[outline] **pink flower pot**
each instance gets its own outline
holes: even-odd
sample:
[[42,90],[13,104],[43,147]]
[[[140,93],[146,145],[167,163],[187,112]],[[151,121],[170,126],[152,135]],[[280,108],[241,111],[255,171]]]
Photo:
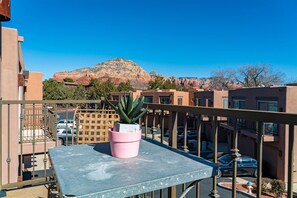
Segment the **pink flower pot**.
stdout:
[[141,129],[137,132],[119,132],[113,131],[112,127],[110,130],[109,128],[109,137],[111,152],[112,156],[118,158],[129,158],[136,157],[138,154],[139,150],[139,146],[141,138],[141,133],[142,133]]

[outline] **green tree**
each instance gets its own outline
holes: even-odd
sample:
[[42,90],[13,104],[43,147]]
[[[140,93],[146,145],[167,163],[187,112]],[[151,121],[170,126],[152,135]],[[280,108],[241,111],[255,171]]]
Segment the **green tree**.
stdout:
[[148,85],[149,84],[148,90],[149,89],[158,89],[156,88],[162,89],[162,85],[164,80],[164,77],[160,76],[157,75],[153,81],[149,81]]
[[160,76],[156,76],[154,80],[153,81],[149,81],[149,85],[148,89],[173,89],[180,90],[181,88],[169,79],[165,80],[164,77]]
[[162,89],[172,89],[179,90],[182,88],[180,87],[176,84],[170,80],[168,79],[163,82]]
[[73,95],[73,99],[76,100],[85,100],[87,97],[87,93],[84,86],[82,85],[78,85],[74,91]]
[[65,82],[73,82],[75,81],[71,78],[67,78],[69,77],[65,78],[62,80]]
[[133,88],[131,84],[130,80],[125,81],[127,82],[122,82],[118,85],[117,90],[121,92],[122,91],[133,91]]
[[116,91],[116,87],[114,83],[110,79],[106,80],[108,81],[102,82],[98,79],[91,79],[90,86],[91,84],[90,93],[89,91],[89,96],[88,98],[92,100],[97,100],[102,98],[100,97],[105,97],[105,96],[109,97],[110,96],[110,92]]
[[73,95],[73,89],[69,88],[66,88],[63,83],[58,82],[52,79],[47,80],[43,81],[43,99],[46,100],[64,100],[71,99]]

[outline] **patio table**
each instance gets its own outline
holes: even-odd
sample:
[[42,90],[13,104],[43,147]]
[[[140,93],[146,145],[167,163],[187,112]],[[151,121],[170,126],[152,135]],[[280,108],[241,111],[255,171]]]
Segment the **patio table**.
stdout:
[[139,154],[137,157],[128,159],[120,159],[112,157],[110,152],[109,143],[101,143],[94,145],[86,145],[62,146],[49,149],[49,153],[51,164],[60,195],[64,197],[87,197],[116,198],[133,196],[185,183],[202,180],[217,175],[218,169],[216,165],[204,159],[172,148],[154,141],[145,140],[141,140]]

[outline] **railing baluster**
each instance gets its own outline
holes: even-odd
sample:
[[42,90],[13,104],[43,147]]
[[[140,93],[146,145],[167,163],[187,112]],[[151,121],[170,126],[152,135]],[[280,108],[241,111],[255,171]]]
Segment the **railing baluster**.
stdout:
[[53,107],[54,113],[53,119],[54,119],[52,123],[50,123],[55,125],[51,128],[53,128],[53,133],[55,140],[55,144],[56,148],[58,144],[57,131],[57,123],[58,125],[57,118],[57,104],[54,104],[54,109]]
[[235,198],[236,198],[236,191],[237,169],[237,160],[240,154],[239,155],[238,144],[238,133],[237,122],[237,118],[233,119],[235,120],[233,132],[233,149],[231,150],[233,159],[233,169],[232,186],[232,197]]
[[33,108],[32,117],[33,121],[32,119],[33,125],[33,138],[32,145],[33,151],[33,155],[32,159],[33,158],[32,162],[33,162],[32,173],[32,177],[34,180],[35,176],[35,144],[36,144],[35,140],[36,142],[35,131],[36,133],[35,128],[35,123],[36,125],[35,121],[36,117],[35,119],[35,103],[33,103]]
[[[163,145],[164,133],[164,115],[163,117],[164,110],[161,110],[159,113],[159,124],[160,128],[159,126],[160,132],[160,141]],[[160,189],[160,196],[158,197],[163,198],[163,189]]]
[[68,146],[68,121],[69,117],[68,114],[68,110],[69,104],[66,104],[66,131],[65,142],[65,146]]
[[147,112],[145,116],[145,140],[147,138],[148,126],[148,120],[149,112]]
[[10,182],[10,165],[11,161],[10,154],[10,104],[8,104],[8,113],[7,126],[8,126],[7,130],[8,132],[7,137],[8,145],[7,143],[8,148],[7,161],[6,159],[7,165],[8,181],[9,184]]
[[183,144],[183,148],[184,152],[189,152],[187,144],[187,113],[185,113],[184,116],[184,127],[183,125],[184,129],[184,134],[183,135],[184,139]]
[[46,137],[48,131],[47,130],[46,126],[48,125],[47,121],[48,113],[47,105],[45,105],[47,104],[43,105],[44,109],[43,117],[44,123],[43,122],[44,126],[43,129],[44,127],[44,157],[43,161],[44,165],[44,177],[48,176],[47,175],[46,173],[47,157],[47,147],[46,143],[47,139],[47,135]]
[[[185,113],[184,116],[184,128],[183,139],[184,137],[183,146],[183,151],[185,152],[189,152],[187,144],[187,113]],[[185,191],[187,187],[185,183],[183,184],[182,185],[183,192]],[[186,196],[183,197],[186,198]]]
[[164,136],[165,130],[164,132],[165,124],[165,115],[164,110],[161,110],[161,142],[163,145],[164,141]]
[[156,112],[154,108],[153,111],[153,115],[152,113],[153,117],[153,119],[152,123],[153,121],[151,129],[152,139],[154,140],[155,139],[156,125]]
[[20,176],[22,182],[23,180],[23,137],[24,121],[24,106],[25,105],[21,104],[20,109]]
[[[169,146],[171,146],[173,148],[177,148],[177,128],[178,116],[178,112],[174,111],[172,111],[171,113],[170,111],[169,134]],[[173,186],[168,188],[168,198],[171,198],[176,197],[176,186]]]
[[[213,116],[212,122],[213,136],[213,161],[216,165],[217,163],[217,149],[218,145],[217,147],[218,139],[218,127],[217,116]],[[209,196],[215,198],[220,197],[217,190],[217,178],[215,175],[213,178],[213,190],[211,192]]]
[[[153,121],[151,129],[152,138],[154,141],[155,137],[156,127],[155,128],[156,124],[156,114],[155,109],[153,109],[153,113],[152,114],[153,118],[152,123]],[[151,198],[152,198],[156,197],[154,195],[154,191],[152,191],[151,194]]]
[[[200,157],[201,149],[201,130],[202,124],[201,119],[201,115],[199,115],[195,118],[197,119],[196,121],[197,137],[197,156]],[[197,182],[196,185],[196,198],[200,198],[200,182]]]
[[288,192],[287,196],[291,198],[292,196],[293,198],[293,174],[294,156],[294,147],[295,139],[294,141],[295,136],[294,125],[289,125],[289,137],[288,154]]
[[262,185],[262,158],[263,140],[263,122],[256,121],[258,122],[256,122],[257,134],[258,132],[257,141],[257,198],[259,198],[261,197]]

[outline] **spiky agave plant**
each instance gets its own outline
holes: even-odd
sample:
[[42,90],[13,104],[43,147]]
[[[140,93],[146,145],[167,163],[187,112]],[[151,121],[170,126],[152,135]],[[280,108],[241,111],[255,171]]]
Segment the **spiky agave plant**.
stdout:
[[139,98],[139,95],[133,102],[133,96],[131,91],[129,94],[129,97],[121,97],[121,98],[117,106],[116,106],[106,99],[107,103],[118,113],[121,119],[119,120],[122,122],[128,124],[132,124],[134,123],[145,114],[148,110],[148,108],[145,108],[142,112],[141,110],[144,103],[144,97]]

